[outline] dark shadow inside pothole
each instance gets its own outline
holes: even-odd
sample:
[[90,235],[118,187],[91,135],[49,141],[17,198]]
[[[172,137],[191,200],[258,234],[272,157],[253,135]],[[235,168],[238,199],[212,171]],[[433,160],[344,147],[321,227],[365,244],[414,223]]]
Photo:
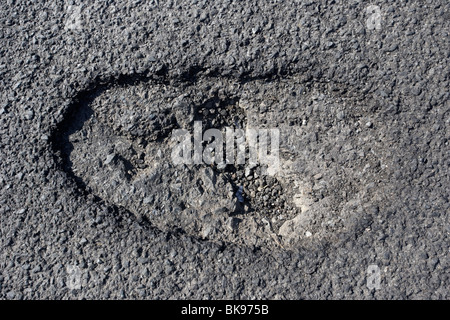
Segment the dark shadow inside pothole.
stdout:
[[74,149],[73,145],[69,140],[70,135],[82,130],[85,122],[93,116],[94,112],[90,107],[89,101],[95,97],[88,95],[90,97],[74,103],[77,107],[75,112],[74,106],[70,106],[70,115],[66,116],[63,121],[59,125],[57,130],[53,135],[51,140],[53,148],[59,159],[63,170],[73,179],[81,190],[86,190],[87,186],[81,177],[77,176],[72,170],[73,164],[70,158],[70,155]]

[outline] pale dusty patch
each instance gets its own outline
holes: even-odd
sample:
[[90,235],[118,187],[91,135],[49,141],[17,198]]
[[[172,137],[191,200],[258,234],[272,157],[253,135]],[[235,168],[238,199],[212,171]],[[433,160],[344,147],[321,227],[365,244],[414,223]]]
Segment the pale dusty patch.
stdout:
[[309,211],[314,201],[307,194],[311,187],[306,183],[300,180],[298,175],[296,174],[295,169],[296,164],[290,160],[282,161],[281,169],[278,174],[278,178],[284,182],[285,186],[295,192],[292,199],[293,204],[298,208],[300,213],[292,219],[286,221],[280,228],[277,234],[282,237],[284,244],[288,245],[288,244],[305,236],[308,237],[312,236],[312,233],[308,231],[306,232],[301,230],[306,226],[309,216]]

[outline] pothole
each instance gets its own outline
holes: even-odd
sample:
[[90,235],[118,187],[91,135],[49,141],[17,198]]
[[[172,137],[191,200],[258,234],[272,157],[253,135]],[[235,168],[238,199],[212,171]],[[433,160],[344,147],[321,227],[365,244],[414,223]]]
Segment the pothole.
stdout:
[[[61,125],[53,140],[66,169],[87,192],[91,192],[108,203],[125,208],[141,219],[145,219],[158,228],[167,231],[177,229],[198,238],[250,246],[279,247],[288,248],[309,239],[325,239],[350,227],[355,218],[366,216],[365,202],[375,197],[370,188],[358,185],[360,169],[364,169],[368,176],[378,172],[379,161],[376,157],[352,160],[352,166],[347,168],[336,159],[329,158],[337,145],[342,153],[354,150],[353,142],[368,136],[363,134],[348,140],[343,139],[342,131],[353,131],[354,121],[361,117],[357,111],[348,119],[339,119],[341,110],[345,110],[346,101],[316,90],[292,79],[277,81],[258,80],[245,82],[220,78],[201,78],[195,82],[177,81],[165,83],[150,80],[126,85],[114,85],[91,92],[73,106],[73,113]],[[225,138],[228,130],[233,131],[235,139],[243,138],[244,161],[239,163],[196,162],[174,163],[173,154],[179,143],[175,137],[177,130],[183,129],[190,134],[189,142],[195,142],[195,131],[200,124],[202,155],[216,138],[203,139],[208,129],[217,129]],[[268,170],[272,163],[249,163],[248,129],[279,130],[279,171]],[[224,145],[223,160],[227,156]],[[191,158],[195,151],[189,150]]]

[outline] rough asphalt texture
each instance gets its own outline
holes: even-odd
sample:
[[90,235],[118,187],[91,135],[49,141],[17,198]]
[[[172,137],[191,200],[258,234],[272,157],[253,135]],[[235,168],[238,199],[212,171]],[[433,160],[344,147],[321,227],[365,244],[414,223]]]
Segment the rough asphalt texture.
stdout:
[[[449,263],[450,122],[449,101],[449,43],[450,17],[448,1],[280,1],[105,1],[94,3],[4,0],[0,5],[0,78],[1,84],[0,115],[1,144],[0,163],[0,298],[5,299],[61,299],[100,298],[176,299],[181,298],[224,299],[449,299]],[[167,227],[133,209],[139,202],[126,206],[94,184],[72,169],[86,168],[81,156],[63,151],[77,146],[69,134],[82,135],[83,131],[68,132],[68,126],[110,120],[121,110],[113,103],[101,106],[102,101],[113,101],[116,92],[138,90],[139,86],[164,84],[182,93],[185,88],[210,81],[217,93],[200,90],[199,104],[213,97],[236,98],[240,105],[258,106],[259,125],[274,125],[291,134],[280,138],[294,178],[279,179],[270,200],[283,196],[310,217],[293,219],[286,226],[273,224],[275,239],[255,245],[229,238],[210,241],[209,231]],[[99,158],[115,167],[111,173],[126,174],[117,159],[125,157],[99,148]],[[137,142],[153,133],[133,132],[133,124],[112,122],[116,134],[125,128]],[[367,287],[369,265],[376,264],[382,280],[378,289]],[[263,219],[268,205],[256,195],[245,194],[246,199],[255,198],[254,220]],[[93,116],[85,123],[78,119],[83,108],[93,109]],[[378,29],[369,23],[378,17],[368,6],[379,6],[381,17]],[[170,96],[170,89],[152,102],[152,96],[144,98],[144,107]],[[84,105],[94,94],[104,94],[97,104]],[[299,201],[293,184],[296,180],[304,185]],[[95,148],[84,158],[93,160]]]

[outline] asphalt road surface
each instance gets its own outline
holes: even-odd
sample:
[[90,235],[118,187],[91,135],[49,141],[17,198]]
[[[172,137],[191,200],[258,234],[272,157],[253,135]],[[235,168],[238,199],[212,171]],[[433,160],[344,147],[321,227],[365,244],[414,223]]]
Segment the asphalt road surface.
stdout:
[[[409,1],[306,0],[302,1],[183,1],[37,1],[3,0],[0,5],[0,299],[449,299],[449,234],[450,152],[449,55],[450,7],[447,0]],[[246,156],[243,163],[173,163],[176,130],[194,134],[197,122],[201,121],[201,130],[233,128],[235,132],[251,128],[276,134],[267,147],[279,145],[277,156],[252,164]],[[242,144],[247,152],[253,143]]]

